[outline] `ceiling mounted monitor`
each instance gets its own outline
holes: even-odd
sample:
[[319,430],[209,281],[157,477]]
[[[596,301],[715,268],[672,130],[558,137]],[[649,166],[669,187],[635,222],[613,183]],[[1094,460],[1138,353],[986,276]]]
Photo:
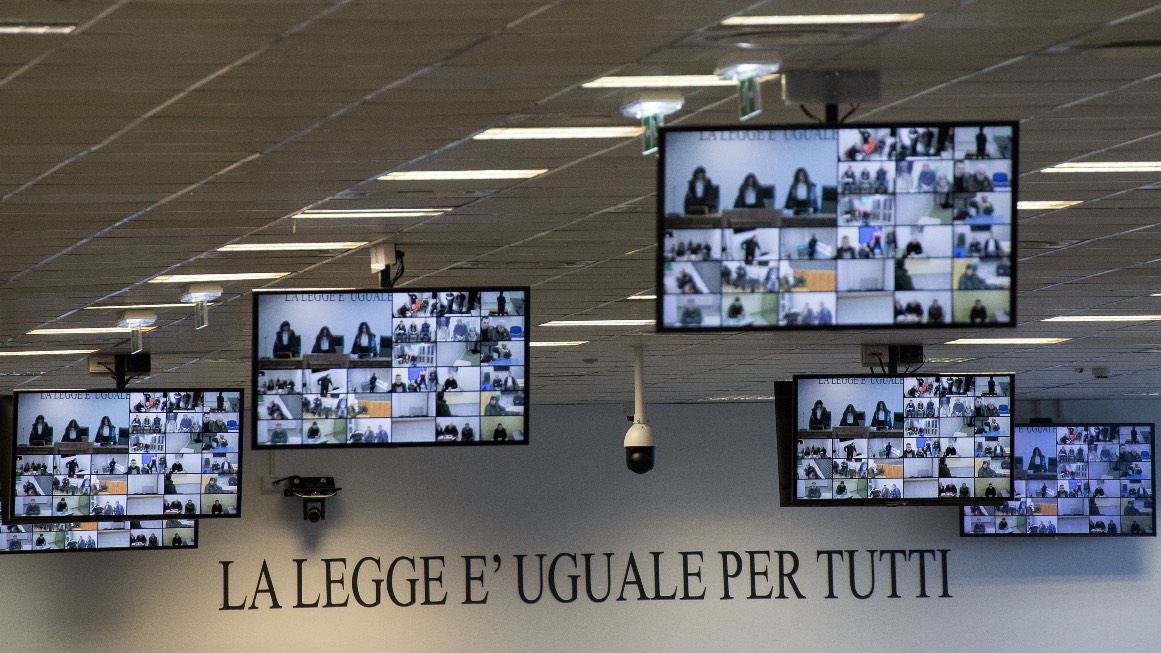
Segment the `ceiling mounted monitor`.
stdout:
[[659,330],[828,329],[866,327],[942,328],[1015,325],[1017,123],[1012,122],[898,123],[750,127],[679,127],[662,129],[658,183],[657,325]]
[[850,375],[794,376],[794,400],[788,409],[793,411],[793,429],[782,434],[782,472],[794,479],[789,505],[966,505],[976,503],[995,505],[1012,498],[1012,446],[1010,410],[1013,385],[1012,374]]
[[152,520],[240,517],[241,460],[240,423],[243,394],[240,389],[136,389],[128,390],[50,391],[16,391],[15,396],[12,479],[13,503],[6,513],[12,523],[87,522],[129,523]]
[[1154,464],[1155,444],[1153,424],[1136,422],[1108,423],[1070,422],[1062,425],[1018,424],[1013,429],[1013,499],[998,506],[964,506],[960,521],[961,534],[965,536],[1156,536]]
[[488,288],[453,287],[331,292],[263,292],[254,294],[254,389],[256,398],[254,448],[526,444],[529,438],[527,425],[529,338],[529,288],[492,287]]

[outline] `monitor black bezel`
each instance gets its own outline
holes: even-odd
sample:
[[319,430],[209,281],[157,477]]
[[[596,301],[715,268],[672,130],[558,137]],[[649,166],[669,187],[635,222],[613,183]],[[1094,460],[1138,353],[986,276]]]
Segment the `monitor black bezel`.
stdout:
[[[1106,538],[1113,539],[1124,538],[1157,537],[1156,478],[1156,466],[1155,461],[1157,432],[1155,423],[1139,421],[1116,422],[1072,420],[1051,423],[1012,423],[1014,441],[1016,429],[1031,427],[1067,427],[1071,426],[1084,427],[1150,427],[1152,435],[1150,462],[1152,489],[1155,504],[1152,514],[1152,532],[1135,534],[1128,532],[1112,534],[1106,533],[1055,533],[1051,534],[1013,533],[987,533],[979,534],[964,531],[964,514],[960,510],[957,516],[959,524],[960,537],[971,538],[994,539],[1032,540],[1058,538]],[[976,502],[967,505],[986,505]],[[1013,456],[1015,450],[1013,445]]]
[[445,442],[411,442],[324,444],[292,444],[282,445],[260,444],[258,440],[258,411],[253,409],[250,421],[252,431],[251,448],[257,450],[275,451],[282,450],[329,450],[392,448],[432,448],[495,447],[526,445],[530,442],[529,427],[529,414],[533,391],[528,387],[532,369],[531,352],[531,287],[500,285],[492,286],[451,285],[447,286],[416,287],[408,286],[382,288],[304,291],[265,290],[253,292],[251,324],[251,388],[256,403],[260,395],[258,385],[259,357],[259,335],[258,331],[259,303],[261,297],[310,293],[343,294],[359,294],[434,293],[472,291],[487,292],[524,292],[524,386],[525,406],[523,417],[525,438],[519,441],[511,440],[499,442],[476,439],[470,442],[457,441]]
[[[792,432],[779,439],[782,443],[779,452],[785,460],[781,466],[780,473],[788,475],[791,485],[788,502],[781,505],[788,507],[891,506],[963,506],[976,505],[987,506],[1000,505],[1006,502],[1005,498],[982,499],[978,497],[962,498],[906,498],[882,500],[860,499],[808,499],[796,497],[796,451],[795,446],[799,430],[798,417],[799,396],[798,391],[800,380],[835,378],[875,378],[946,377],[993,377],[1004,376],[1009,378],[1009,401],[1015,401],[1015,374],[1011,372],[983,373],[971,372],[911,372],[907,373],[883,374],[862,373],[858,374],[805,374],[793,376],[792,404],[790,408],[793,412],[790,418],[793,425]],[[1010,468],[1014,463],[1014,447],[1009,446],[1008,459]],[[1011,429],[1015,428],[1012,415],[1014,404],[1010,403],[1009,413]]]
[[[657,297],[655,301],[655,331],[663,333],[732,332],[757,331],[834,331],[876,329],[927,330],[952,329],[1013,329],[1018,325],[1017,282],[1019,277],[1017,256],[1018,234],[1018,222],[1017,211],[1019,175],[1019,122],[990,120],[934,121],[911,121],[869,122],[845,122],[837,124],[801,123],[738,125],[664,126],[659,128],[658,166],[656,178],[656,234],[655,285]],[[1009,255],[1011,269],[1009,293],[1009,320],[1005,323],[981,325],[948,322],[942,325],[881,323],[859,324],[801,325],[700,326],[691,328],[666,326],[663,319],[664,280],[665,202],[665,171],[667,134],[674,132],[726,131],[738,132],[757,131],[781,131],[835,129],[870,128],[931,127],[1012,127],[1012,159],[1013,170],[1009,180],[1011,191],[1011,242],[1014,246]]]
[[[15,480],[17,476],[16,463],[18,443],[16,435],[19,423],[20,396],[49,392],[92,393],[160,393],[185,392],[220,393],[235,392],[239,394],[239,417],[238,470],[244,470],[243,427],[247,422],[244,414],[246,410],[245,388],[205,388],[180,386],[134,387],[120,389],[100,388],[96,389],[52,390],[18,389],[13,392],[13,411],[11,425],[11,444],[6,448],[11,458],[8,467],[10,482],[5,483],[6,493],[3,509],[4,523],[18,525],[29,524],[62,523],[61,518],[52,515],[32,517],[14,514],[16,493]],[[158,521],[174,517],[173,513],[135,515],[97,516],[92,515],[72,517],[66,521],[86,523],[109,523],[135,521]],[[244,484],[244,472],[237,471],[238,482],[235,514],[214,515],[199,513],[195,515],[181,515],[181,517],[195,520],[206,519],[241,519]]]

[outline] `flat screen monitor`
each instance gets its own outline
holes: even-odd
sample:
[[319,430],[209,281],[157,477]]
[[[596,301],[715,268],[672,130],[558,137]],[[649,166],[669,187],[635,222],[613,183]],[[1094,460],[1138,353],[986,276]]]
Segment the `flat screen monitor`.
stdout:
[[911,374],[907,375],[851,375],[795,376],[793,454],[787,458],[796,484],[790,505],[849,505],[853,504],[964,505],[976,503],[995,505],[1012,498],[1012,439],[1010,410],[1014,377],[1009,374]]
[[1013,430],[1014,467],[1012,500],[997,506],[964,506],[960,521],[961,535],[968,536],[1156,536],[1154,467],[1154,424],[1137,422],[1105,423],[1071,422],[1059,425],[1017,424]]
[[69,522],[8,525],[0,521],[0,554],[20,553],[103,551],[133,549],[193,549],[197,548],[197,524],[195,520],[182,516],[174,515],[164,520],[129,520],[119,523]]
[[1015,326],[1015,306],[1017,125],[1013,122],[899,123],[868,124],[664,128],[661,133],[658,197],[657,322],[659,330],[827,329],[884,326],[915,328]]
[[254,449],[331,446],[360,447],[527,444],[529,329],[529,288],[449,288],[336,292],[261,292],[255,294],[253,340],[255,408]]
[[6,513],[11,523],[90,522],[129,523],[142,520],[196,519],[240,516],[242,391],[238,389],[203,389],[161,388],[153,389],[70,391],[17,391],[15,395],[11,506]]

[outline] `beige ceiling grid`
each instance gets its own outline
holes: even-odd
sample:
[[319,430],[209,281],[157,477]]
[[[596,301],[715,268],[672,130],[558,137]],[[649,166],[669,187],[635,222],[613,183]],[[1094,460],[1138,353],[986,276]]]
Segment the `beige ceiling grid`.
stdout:
[[[879,2],[615,2],[610,0],[537,2],[304,2],[241,0],[230,2],[0,2],[0,19],[81,24],[72,36],[0,36],[0,269],[4,349],[122,346],[118,336],[46,337],[24,335],[37,326],[111,326],[117,312],[80,309],[93,304],[177,301],[174,285],[145,283],[160,273],[275,271],[293,274],[267,287],[373,286],[365,249],[343,254],[225,254],[214,251],[226,243],[316,240],[395,242],[407,253],[407,284],[510,283],[533,285],[535,322],[564,318],[649,318],[653,304],[624,298],[653,288],[655,161],[640,155],[637,141],[472,141],[471,136],[488,127],[630,124],[618,111],[633,91],[579,88],[579,84],[605,74],[709,73],[722,57],[778,51],[785,62],[882,69],[885,99],[856,113],[855,119],[1022,119],[1021,198],[1085,200],[1066,210],[1021,213],[1020,336],[1072,336],[1061,346],[943,346],[965,330],[901,334],[879,331],[652,336],[649,329],[540,328],[538,339],[588,339],[582,347],[534,350],[537,402],[623,401],[629,393],[629,343],[647,342],[650,400],[679,402],[769,395],[769,382],[795,372],[856,371],[858,343],[922,341],[931,356],[971,359],[937,366],[951,370],[1013,369],[1027,398],[1140,397],[1156,389],[1161,353],[1157,324],[1052,324],[1040,319],[1077,313],[1161,313],[1161,260],[1158,174],[1048,175],[1039,169],[1071,160],[1160,160],[1161,49],[1145,43],[1161,32],[1161,11],[1151,2],[921,1],[898,7]],[[233,282],[205,330],[194,331],[188,309],[158,309],[159,328],[147,335],[157,382],[244,383],[248,375],[250,282]],[[733,14],[924,11],[925,19],[903,28],[726,29],[718,23]],[[0,358],[0,387],[77,387],[106,383],[87,374],[83,358]],[[393,169],[548,168],[550,173],[522,182],[383,182],[374,178]],[[675,124],[736,124],[736,106],[727,88],[689,89]],[[332,209],[454,207],[439,218],[306,220],[289,217],[307,207]],[[765,122],[805,122],[799,108],[781,104],[775,84],[765,89]],[[1114,377],[1097,381],[1075,369],[1110,366]]]

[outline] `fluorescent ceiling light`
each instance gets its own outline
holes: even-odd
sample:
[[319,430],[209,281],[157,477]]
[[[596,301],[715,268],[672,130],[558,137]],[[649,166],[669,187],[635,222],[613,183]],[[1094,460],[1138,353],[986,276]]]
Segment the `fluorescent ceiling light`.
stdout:
[[730,402],[753,401],[772,401],[776,398],[771,395],[722,395],[718,396],[704,397],[701,401],[712,402],[728,401]]
[[737,86],[737,82],[733,80],[724,80],[716,75],[708,74],[704,75],[650,75],[628,76],[607,76],[582,84],[582,88],[654,88],[677,87],[728,86]]
[[301,212],[293,217],[297,219],[350,219],[435,217],[452,210],[451,208],[416,208],[414,209],[356,209],[334,210],[314,209]]
[[656,300],[657,296],[654,294],[641,294],[639,295],[632,295],[625,298],[628,300]]
[[367,244],[368,241],[342,241],[340,242],[310,242],[288,243],[270,243],[232,244],[221,247],[216,251],[225,252],[269,252],[292,251],[312,251],[345,250],[355,249]]
[[647,116],[666,116],[677,112],[684,106],[684,98],[680,93],[668,92],[646,92],[636,99],[623,105],[621,109],[622,115],[639,120]]
[[745,79],[758,78],[761,82],[773,77],[780,69],[780,62],[755,62],[741,62],[729,63],[721,66],[715,71],[716,75],[722,79],[737,81]]
[[972,360],[976,360],[975,358],[955,357],[924,357],[924,363],[941,364],[955,364],[967,362]]
[[1161,315],[1111,315],[1107,316],[1093,315],[1071,315],[1069,316],[1059,316],[1040,320],[1046,322],[1129,322],[1152,321],[1161,320]]
[[529,343],[529,346],[534,347],[567,347],[578,346],[589,343],[589,341],[578,340],[576,341],[534,341]]
[[508,179],[528,179],[547,172],[547,169],[511,169],[507,170],[495,169],[479,170],[420,171],[406,171],[394,172],[378,177],[379,181],[411,181],[434,180],[485,180]]
[[182,274],[160,275],[149,280],[149,283],[187,283],[210,282],[219,282],[245,280],[266,280],[277,279],[287,276],[291,272],[267,272],[265,273],[228,273],[206,274]]
[[[137,329],[121,327],[93,327],[91,328],[53,328],[35,329],[26,333],[29,335],[69,335],[92,334],[113,334],[128,333]],[[146,332],[155,329],[151,326],[139,329]]]
[[184,303],[134,304],[116,304],[85,306],[83,310],[115,310],[154,309],[165,308],[193,307],[193,303]]
[[1046,173],[1092,173],[1115,172],[1161,172],[1161,161],[1150,162],[1146,161],[1138,162],[1072,162],[1064,163],[1041,170]]
[[77,26],[74,24],[58,23],[0,23],[0,35],[60,35],[69,34],[76,30]]
[[1071,338],[1048,337],[1042,338],[1030,338],[962,338],[946,342],[943,344],[952,345],[1032,345],[1055,344],[1061,343],[1070,340]]
[[1081,201],[1061,200],[1047,200],[1043,201],[1017,201],[1017,210],[1043,210],[1064,209],[1082,203]]
[[222,293],[222,287],[216,283],[193,283],[182,288],[182,293],[180,297],[183,302],[200,303],[209,302],[220,297]]
[[654,319],[596,319],[594,320],[557,320],[544,323],[538,326],[547,327],[573,327],[596,326],[644,326],[656,324]]
[[921,19],[924,13],[885,13],[883,14],[832,14],[810,15],[771,15],[741,16],[729,18],[722,21],[721,25],[744,26],[782,26],[805,25],[862,24],[894,24],[911,22]]
[[19,356],[37,356],[60,355],[87,355],[99,351],[96,349],[59,349],[57,350],[35,350],[13,351],[0,351],[0,357]]
[[639,126],[607,126],[603,127],[570,127],[518,128],[492,128],[474,136],[473,140],[523,140],[546,139],[586,139],[609,138],[629,138],[639,136],[644,129]]

